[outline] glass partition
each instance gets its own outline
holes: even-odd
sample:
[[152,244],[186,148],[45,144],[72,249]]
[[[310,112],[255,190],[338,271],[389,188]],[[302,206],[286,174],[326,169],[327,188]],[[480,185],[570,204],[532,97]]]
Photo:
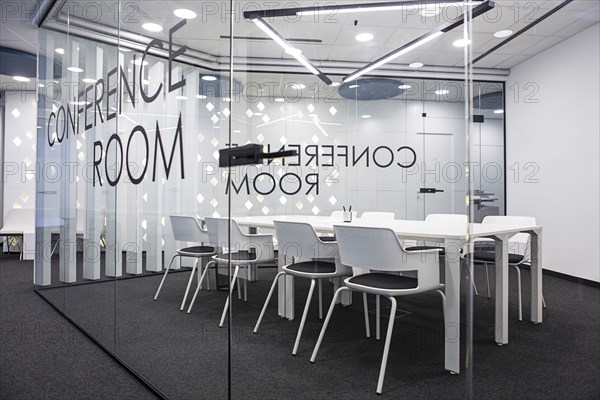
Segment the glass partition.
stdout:
[[[472,354],[470,331],[472,296],[467,270],[460,268],[459,252],[470,239],[467,222],[460,223],[455,236],[426,235],[405,227],[422,225],[430,214],[460,214],[472,221],[504,212],[504,125],[497,98],[503,99],[503,83],[473,81],[470,52],[451,44],[460,39],[476,40],[464,15],[480,9],[480,3],[444,5],[412,2],[389,10],[367,2],[276,7],[271,2],[191,1],[97,3],[68,1],[55,5],[40,32],[40,83],[38,159],[47,175],[38,183],[36,281],[38,291],[149,385],[158,395],[167,398],[207,398],[322,397],[336,390],[339,397],[365,397],[375,389],[383,345],[375,339],[380,308],[382,341],[390,310],[388,300],[367,296],[366,305],[373,340],[366,340],[362,294],[344,292],[315,364],[308,363],[336,289],[343,283],[340,276],[324,278],[311,289],[311,279],[281,277],[258,328],[257,322],[274,279],[285,264],[316,258],[301,254],[291,255],[282,249],[274,220],[309,221],[318,235],[318,259],[342,269],[333,229],[352,213],[353,224],[393,225],[404,249],[417,246],[446,246],[446,257],[434,257],[442,280],[448,282],[452,317],[445,322],[439,294],[401,298],[383,392],[416,396],[422,382],[407,389],[403,377],[407,359],[422,360],[411,365],[428,386],[445,385],[445,370],[461,372],[451,396],[459,397],[471,390],[471,362],[464,363],[464,353]],[[296,341],[309,291],[313,293],[301,339]],[[251,144],[252,163],[230,151]],[[370,63],[393,54],[393,61],[374,66]],[[460,304],[467,304],[467,316],[460,316]],[[350,5],[369,8],[355,14]],[[231,249],[240,257],[229,262]],[[177,217],[188,217],[185,229]]]

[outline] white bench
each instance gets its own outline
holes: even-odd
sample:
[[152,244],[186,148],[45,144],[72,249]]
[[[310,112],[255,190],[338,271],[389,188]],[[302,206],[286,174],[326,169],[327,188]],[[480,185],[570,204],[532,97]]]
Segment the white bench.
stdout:
[[[4,226],[0,230],[0,237],[6,237],[6,241],[10,244],[11,238],[21,237],[22,243],[20,246],[20,258],[22,259],[31,260],[35,258],[35,209],[11,209],[8,213],[4,222]],[[17,244],[18,247],[18,242],[12,242]]]

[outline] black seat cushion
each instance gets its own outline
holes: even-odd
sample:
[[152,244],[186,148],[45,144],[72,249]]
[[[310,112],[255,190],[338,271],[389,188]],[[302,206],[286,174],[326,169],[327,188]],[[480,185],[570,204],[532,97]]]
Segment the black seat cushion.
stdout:
[[231,255],[231,261],[252,261],[257,259],[257,256],[255,252],[253,252],[245,250],[240,250],[242,251],[237,251],[229,253],[220,254],[215,258],[225,261],[229,260],[229,255]]
[[337,241],[336,237],[334,236],[322,236],[318,239],[324,242],[333,242]]
[[445,255],[445,250],[443,247],[437,246],[411,246],[405,248],[405,251],[410,252],[418,251],[435,250],[439,250],[439,254],[441,255]]
[[[496,258],[495,254],[495,250],[492,246],[492,248],[476,249],[474,253],[468,254],[466,256],[467,259],[472,259],[477,262],[484,262],[491,263],[495,262]],[[509,264],[517,264],[523,261],[524,256],[519,254],[509,253],[508,256],[508,260]]]
[[286,266],[286,269],[303,273],[314,274],[331,274],[336,272],[336,267],[334,263],[322,261],[307,261],[293,264]]
[[179,252],[184,253],[205,254],[211,254],[215,252],[215,251],[214,247],[208,246],[191,246],[193,247],[189,247],[178,250]]
[[370,273],[352,277],[347,281],[349,283],[381,289],[392,290],[398,290],[413,289],[418,286],[418,280],[417,278],[381,273]]

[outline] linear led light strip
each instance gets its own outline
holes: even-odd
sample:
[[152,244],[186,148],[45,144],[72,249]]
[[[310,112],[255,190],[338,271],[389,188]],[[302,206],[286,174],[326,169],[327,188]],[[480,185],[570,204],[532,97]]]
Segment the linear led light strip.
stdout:
[[445,33],[441,31],[437,31],[426,35],[402,47],[372,63],[358,70],[344,79],[344,82],[354,81],[361,76],[366,74],[388,63],[402,55],[407,53],[424,44],[439,37]]
[[[445,33],[463,24],[466,16],[462,15],[450,22],[444,25],[432,32],[424,35],[408,43],[373,62],[366,65],[345,78],[343,81],[347,82],[356,80],[360,77],[386,64],[402,55],[407,53],[421,46],[426,43],[435,39],[441,36]],[[495,5],[492,1],[488,1],[480,4],[472,12],[472,19],[484,13],[493,8]]]
[[250,20],[285,50],[286,53],[291,55],[295,58],[313,74],[316,75],[328,85],[332,84],[331,80],[317,68],[302,54],[300,50],[289,44],[285,39],[260,17],[254,17]]
[[433,1],[413,1],[389,3],[381,3],[365,4],[358,6],[349,5],[316,7],[294,12],[298,16],[331,13],[341,14],[346,13],[368,12],[383,11],[394,11],[414,8],[415,6],[424,7],[428,5],[434,5],[444,7],[456,6],[461,7],[466,5],[471,6],[478,5],[484,2],[484,0],[479,1],[461,2],[446,2],[438,0]]

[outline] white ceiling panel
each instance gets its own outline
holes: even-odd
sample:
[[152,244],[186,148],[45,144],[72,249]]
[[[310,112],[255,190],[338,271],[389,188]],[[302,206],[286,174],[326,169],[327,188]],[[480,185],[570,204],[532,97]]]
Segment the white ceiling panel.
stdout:
[[511,57],[500,63],[495,66],[495,68],[504,68],[509,69],[525,61],[530,58],[530,56],[522,55],[515,55]]

